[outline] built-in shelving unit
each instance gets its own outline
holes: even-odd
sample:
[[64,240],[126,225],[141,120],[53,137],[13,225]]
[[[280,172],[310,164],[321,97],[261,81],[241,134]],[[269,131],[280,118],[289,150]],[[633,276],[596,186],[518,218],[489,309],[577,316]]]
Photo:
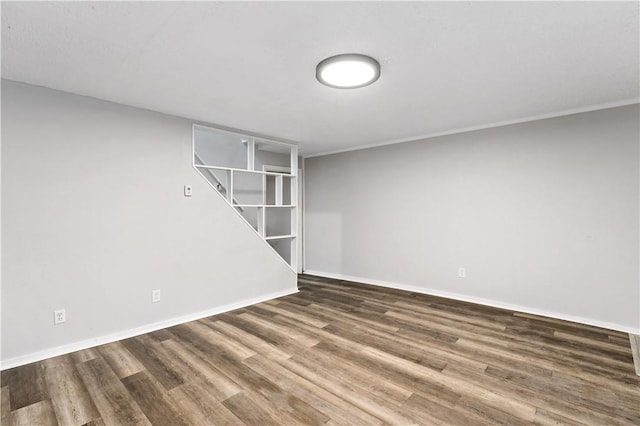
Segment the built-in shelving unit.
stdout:
[[226,201],[252,228],[267,243],[295,270],[297,265],[298,193],[298,151],[295,145],[199,125],[193,125],[193,166]]

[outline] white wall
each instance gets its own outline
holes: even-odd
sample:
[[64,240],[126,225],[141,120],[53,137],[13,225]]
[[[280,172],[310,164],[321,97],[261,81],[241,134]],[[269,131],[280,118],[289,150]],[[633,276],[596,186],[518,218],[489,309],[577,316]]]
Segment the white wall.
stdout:
[[[296,277],[291,269],[224,201],[191,166],[191,121],[37,87],[2,81],[2,352],[3,368],[56,353],[179,320],[296,290]],[[54,327],[53,310],[65,308],[68,322]],[[162,302],[151,304],[151,289],[162,289]],[[193,185],[193,198],[182,197],[184,184]]]
[[[640,324],[639,255],[639,105],[629,106],[429,139],[425,140],[306,159],[306,272],[346,277],[580,321],[638,333]],[[467,278],[457,278],[458,267],[466,267]]]

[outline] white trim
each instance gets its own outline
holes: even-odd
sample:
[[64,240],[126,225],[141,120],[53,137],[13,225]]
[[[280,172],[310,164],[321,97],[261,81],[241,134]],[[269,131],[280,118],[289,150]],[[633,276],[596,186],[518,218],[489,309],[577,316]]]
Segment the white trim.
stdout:
[[[246,173],[265,175],[282,176],[295,176],[288,173],[277,172],[271,171],[264,171],[243,169],[237,168],[233,168],[218,166],[211,166],[196,164],[193,167],[198,168],[229,171],[233,172]],[[286,168],[289,170],[291,168]]]
[[[249,139],[247,143],[247,170],[254,170],[255,168],[255,138],[249,138]],[[195,150],[194,153],[195,155]]]
[[525,313],[588,325],[634,334],[640,334],[640,329],[614,323],[560,313],[547,311],[494,300],[481,298],[416,286],[360,277],[309,270],[305,270],[304,274],[363,283],[381,287],[385,287],[451,299],[498,308]]
[[296,206],[292,205],[278,205],[258,204],[233,204],[234,207],[241,207],[246,208],[244,207],[263,208],[292,208]]
[[262,171],[266,173],[273,173],[281,176],[286,175],[292,176],[291,175],[291,167],[282,166],[270,165],[264,165],[263,163],[263,169]]
[[[306,266],[306,203],[306,178],[305,163],[305,159],[303,156],[302,161],[302,172],[303,178],[301,182],[303,186],[302,189],[302,232],[301,239],[299,239],[299,244],[302,243],[302,269],[299,273],[304,273]],[[300,184],[300,180],[298,183]]]
[[228,304],[222,306],[153,323],[127,330],[117,332],[95,338],[85,340],[23,355],[8,359],[1,362],[0,370],[4,370],[81,350],[118,341],[196,320],[256,304],[277,298],[293,294],[298,292],[297,288],[294,289],[284,290]]
[[[297,183],[299,196],[302,191],[302,197],[298,196],[297,201],[297,211],[298,221],[296,233],[297,237],[298,251],[297,267],[296,269],[298,273],[302,273],[304,269],[304,224],[305,220],[304,215],[304,159],[298,170]],[[299,207],[302,202],[302,209]]]
[[454,134],[499,127],[552,118],[618,107],[636,104],[640,103],[640,98],[633,98],[619,101],[571,109],[555,112],[496,122],[484,124],[425,134],[411,137],[355,146],[348,148],[316,153],[304,156],[303,158],[310,158],[353,151],[407,142],[413,142],[436,137]]
[[281,235],[269,236],[265,236],[264,239],[269,241],[269,240],[288,239],[292,239],[296,238],[296,235],[290,234],[286,234],[288,235]]

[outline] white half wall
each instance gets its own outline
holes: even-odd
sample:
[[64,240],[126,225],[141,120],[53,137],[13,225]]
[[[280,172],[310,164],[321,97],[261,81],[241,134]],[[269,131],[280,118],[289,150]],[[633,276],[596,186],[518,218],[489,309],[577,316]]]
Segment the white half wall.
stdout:
[[[180,322],[296,291],[296,275],[282,260],[224,201],[191,166],[191,121],[144,110],[3,80],[2,91],[2,364],[4,368]],[[66,309],[67,323],[53,326],[53,310]],[[162,301],[151,304],[151,290],[162,290]],[[193,197],[183,197],[183,185],[193,186]]]
[[[387,146],[305,159],[306,223],[306,272],[330,276],[353,278],[372,283],[507,307],[636,333],[640,333],[639,235],[639,109],[637,105],[627,106]],[[466,278],[458,278],[459,267],[466,268]]]

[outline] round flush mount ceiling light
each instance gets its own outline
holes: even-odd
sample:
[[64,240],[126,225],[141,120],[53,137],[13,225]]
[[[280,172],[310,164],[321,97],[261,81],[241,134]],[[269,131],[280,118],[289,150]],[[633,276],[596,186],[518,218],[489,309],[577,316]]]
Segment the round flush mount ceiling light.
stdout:
[[319,82],[329,87],[345,89],[363,87],[371,84],[379,78],[380,74],[380,64],[374,59],[368,56],[357,54],[342,54],[327,58],[318,64],[316,70],[316,77]]

